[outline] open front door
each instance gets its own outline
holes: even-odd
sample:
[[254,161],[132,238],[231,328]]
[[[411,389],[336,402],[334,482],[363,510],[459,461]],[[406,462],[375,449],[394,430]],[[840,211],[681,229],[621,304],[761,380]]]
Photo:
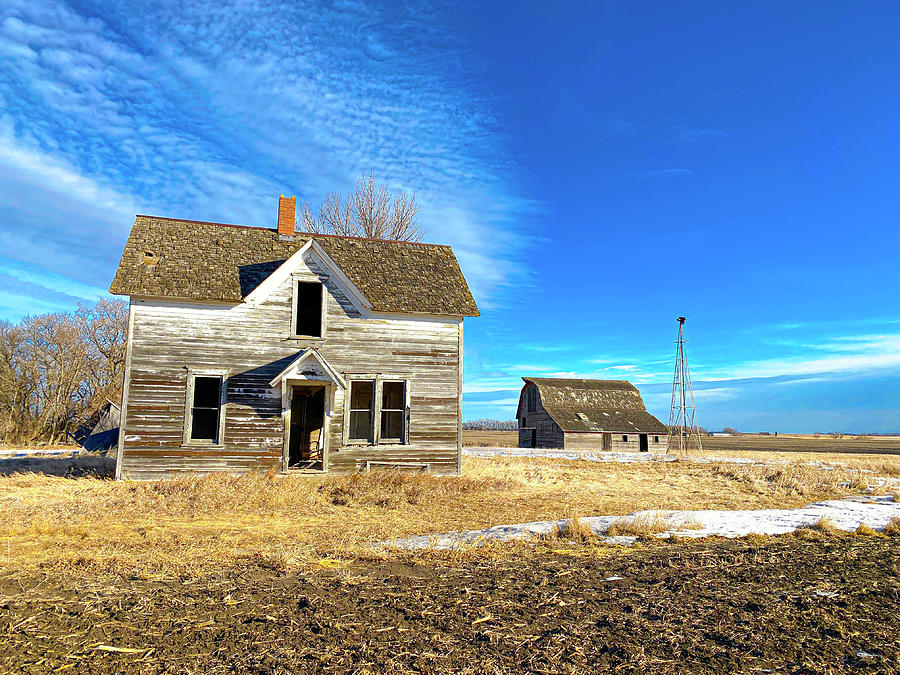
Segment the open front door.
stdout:
[[288,468],[322,469],[325,428],[325,419],[326,389],[324,385],[318,386],[300,385],[291,387],[290,418],[288,458]]
[[327,471],[329,441],[327,432],[332,418],[335,394],[339,391],[346,391],[347,385],[343,378],[316,349],[310,347],[300,353],[276,376],[270,381],[270,386],[280,388],[284,429],[284,439],[282,449],[283,469],[309,469]]

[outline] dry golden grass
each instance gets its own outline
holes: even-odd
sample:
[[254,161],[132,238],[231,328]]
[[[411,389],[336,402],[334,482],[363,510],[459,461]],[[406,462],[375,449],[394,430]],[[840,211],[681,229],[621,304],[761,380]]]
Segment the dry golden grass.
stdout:
[[893,536],[900,536],[900,517],[893,517],[885,527],[883,531],[886,535]]
[[802,539],[815,540],[819,540],[843,535],[847,533],[835,526],[832,520],[826,517],[822,517],[819,521],[809,526],[799,528],[793,532],[794,536]]
[[827,517],[823,517],[812,526],[812,529],[829,536],[834,536],[844,534],[844,531],[837,527],[831,519]]
[[518,431],[463,430],[463,445],[467,447],[516,447],[518,443]]
[[615,519],[605,533],[608,536],[648,536],[672,530],[700,529],[702,525],[697,521],[682,518],[674,519],[664,513],[654,511]]
[[806,467],[766,471],[753,467],[675,462],[616,464],[524,458],[465,459],[462,478],[390,472],[341,476],[289,477],[263,474],[190,476],[163,481],[134,483],[86,478],[68,479],[32,474],[0,477],[0,567],[22,569],[36,565],[61,566],[71,571],[106,571],[168,576],[183,573],[196,573],[247,560],[283,567],[295,565],[330,566],[350,557],[375,555],[369,543],[408,536],[540,520],[556,520],[569,515],[622,515],[640,510],[730,509],[798,506],[820,499],[842,496],[859,490],[841,483],[852,474]]
[[562,539],[580,543],[589,543],[598,541],[598,537],[591,527],[580,518],[575,515],[564,523],[562,527],[557,530],[556,535],[558,539]]
[[861,536],[884,536],[883,534],[875,530],[869,526],[862,522],[855,531],[855,534]]
[[710,465],[713,472],[750,486],[752,490],[764,492],[768,486],[780,492],[802,496],[837,490],[842,488],[857,492],[866,490],[869,484],[866,474],[856,469],[848,469],[837,467],[827,469],[803,463],[772,465],[750,465],[719,462]]
[[856,454],[832,452],[750,451],[746,450],[726,451],[704,451],[702,456],[711,460],[733,458],[751,459],[757,462],[773,465],[781,463],[798,465],[803,464],[822,465],[850,471],[861,471],[889,477],[900,477],[900,455],[866,454]]

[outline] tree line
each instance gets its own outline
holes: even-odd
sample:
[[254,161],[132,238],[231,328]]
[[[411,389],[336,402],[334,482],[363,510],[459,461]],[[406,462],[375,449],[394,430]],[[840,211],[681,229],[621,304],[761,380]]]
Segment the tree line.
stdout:
[[15,444],[39,442],[59,443],[101,408],[108,399],[118,405],[121,399],[127,331],[128,305],[125,301],[104,299],[92,306],[81,305],[74,311],[29,316],[16,323],[0,321],[0,442]]
[[481,419],[471,420],[463,423],[463,428],[467,430],[485,430],[512,431],[517,429],[518,425],[516,420],[501,421],[496,419],[483,418]]

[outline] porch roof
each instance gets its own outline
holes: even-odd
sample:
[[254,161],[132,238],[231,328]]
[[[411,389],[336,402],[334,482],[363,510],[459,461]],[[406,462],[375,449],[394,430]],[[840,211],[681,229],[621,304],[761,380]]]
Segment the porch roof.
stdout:
[[331,381],[342,389],[346,389],[346,383],[337,370],[314,348],[310,347],[302,352],[282,371],[270,382],[270,386],[275,387],[283,382],[298,381]]

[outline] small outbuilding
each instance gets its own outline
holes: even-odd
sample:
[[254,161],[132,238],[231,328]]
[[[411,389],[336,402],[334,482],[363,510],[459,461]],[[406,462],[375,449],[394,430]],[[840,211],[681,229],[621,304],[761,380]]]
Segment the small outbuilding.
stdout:
[[628,381],[610,380],[544,378],[522,377],[525,383],[521,391],[517,412],[519,428],[519,447],[534,448],[552,448],[572,450],[651,451],[664,451],[667,446],[668,427],[647,411],[637,388]]
[[107,399],[106,403],[96,411],[72,434],[72,438],[87,451],[94,452],[106,452],[116,447],[118,440],[120,417],[120,407],[111,401]]

